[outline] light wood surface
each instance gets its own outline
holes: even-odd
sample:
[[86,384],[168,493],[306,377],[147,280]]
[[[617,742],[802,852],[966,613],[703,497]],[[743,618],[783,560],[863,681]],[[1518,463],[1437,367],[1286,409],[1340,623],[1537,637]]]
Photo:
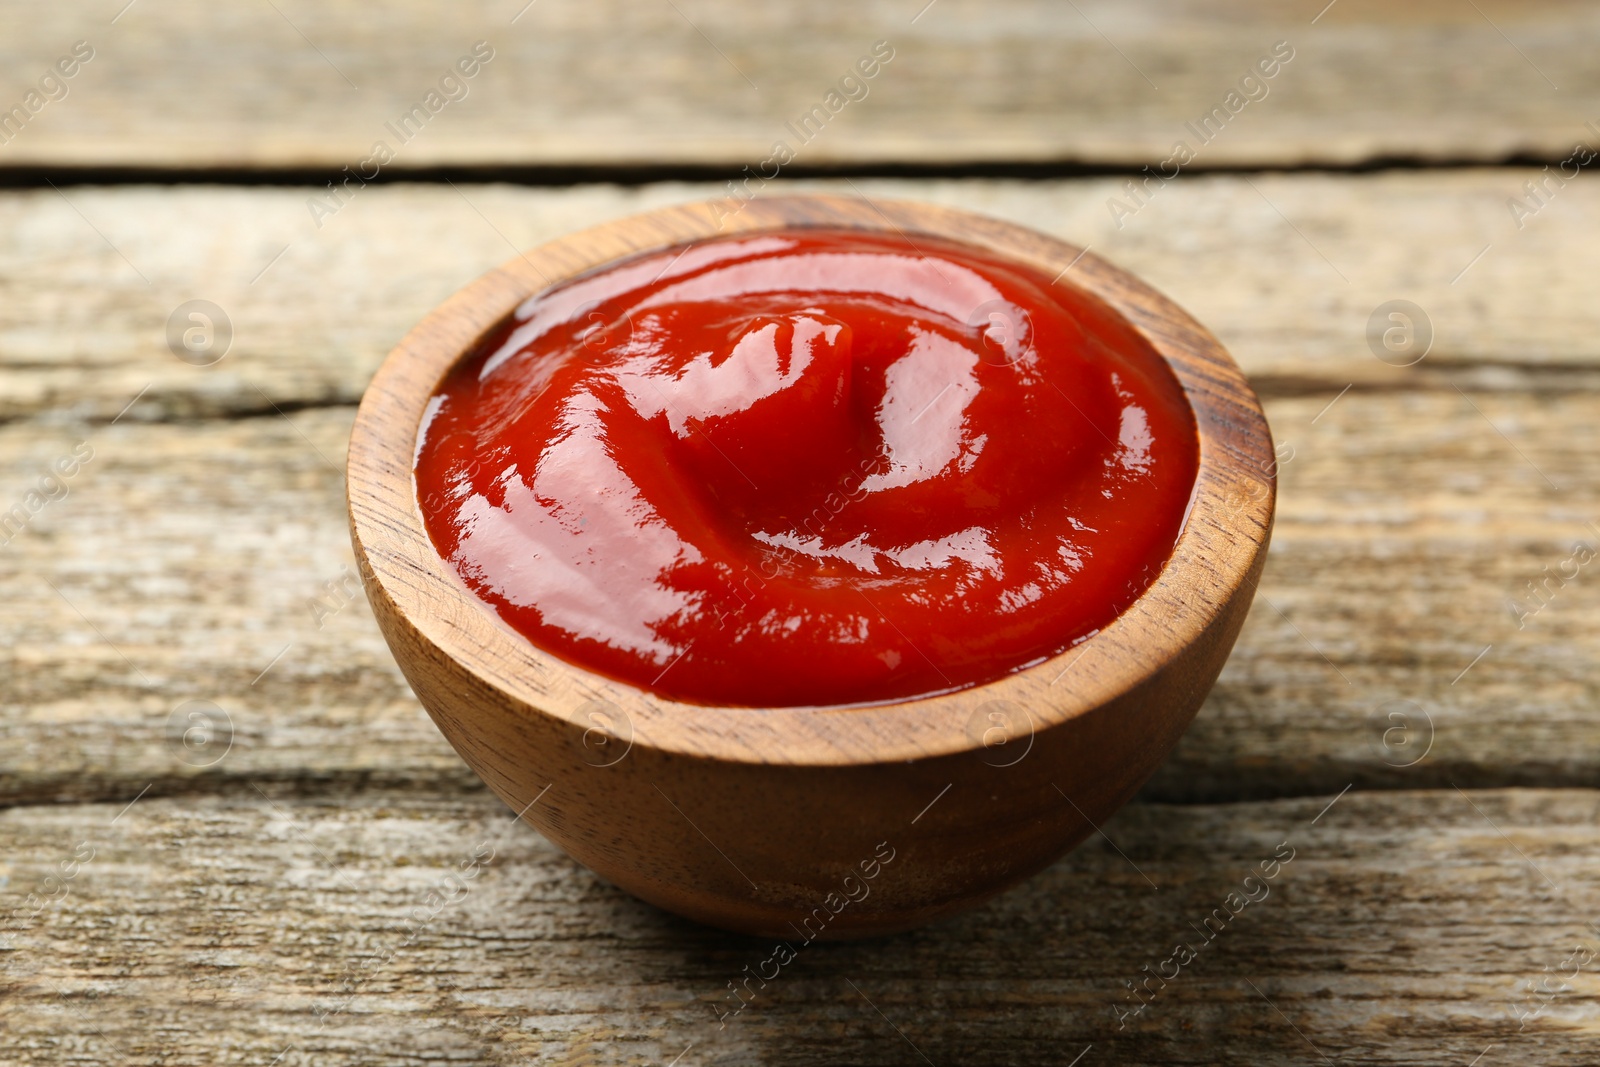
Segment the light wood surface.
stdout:
[[[98,799],[159,774],[177,789],[193,773],[173,761],[147,720],[171,711],[173,687],[240,709],[240,744],[212,775],[457,777],[461,770],[407,695],[361,600],[319,623],[314,605],[348,566],[341,479],[354,399],[386,349],[437,300],[502,259],[508,247],[467,201],[527,247],[581,223],[703,193],[704,186],[630,191],[477,189],[375,189],[320,239],[292,249],[252,287],[247,283],[281,245],[273,225],[299,223],[300,196],[287,190],[74,191],[71,198],[151,276],[156,295],[52,192],[0,197],[6,293],[0,343],[9,421],[0,430],[10,505],[52,459],[86,436],[98,450],[63,501],[50,505],[6,548],[4,644],[19,666],[0,709],[26,754],[0,782],[9,796]],[[1342,225],[1344,265],[1360,303],[1288,226],[1237,209],[1254,192],[1232,177],[1175,187],[1170,217],[1133,220],[1118,245],[1073,222],[1085,204],[1090,217],[1105,183],[855,183],[870,197],[919,194],[1022,219],[1089,244],[1154,281],[1216,331],[1262,389],[1279,441],[1297,449],[1281,471],[1284,489],[1266,595],[1288,618],[1259,605],[1220,687],[1152,789],[1169,800],[1338,789],[1355,773],[1370,782],[1590,783],[1600,779],[1597,737],[1584,711],[1597,604],[1580,580],[1520,631],[1504,601],[1567,554],[1599,507],[1590,459],[1598,447],[1590,393],[1600,316],[1583,291],[1594,253],[1583,233],[1600,200],[1583,184],[1449,285],[1498,224],[1499,191],[1518,186],[1518,172],[1252,179],[1311,233]],[[1399,292],[1435,310],[1440,349],[1406,371],[1379,364],[1361,337],[1370,308]],[[235,310],[235,348],[216,366],[197,370],[167,352],[161,325],[172,306],[200,294]],[[1419,701],[1441,718],[1432,757],[1406,772],[1388,768],[1368,716],[1390,694]],[[1381,239],[1431,198],[1451,237],[1404,257]],[[1181,254],[1225,257],[1228,270],[1187,270]],[[104,643],[72,604],[141,666],[148,683]],[[1488,644],[1497,646],[1455,686],[1449,682]],[[1322,609],[1328,582],[1341,589],[1340,610]],[[1186,216],[1211,222],[1187,231],[1171,225]]]
[[[488,797],[336,788],[297,798],[292,787],[267,785],[232,796],[18,809],[0,813],[12,890],[32,889],[84,842],[93,852],[56,904],[18,924],[8,941],[1,1045],[9,1063],[327,1064],[473,1062],[495,1064],[693,1064],[1067,1064],[1092,1045],[1080,1064],[1356,1063],[1464,1066],[1493,1046],[1479,1063],[1566,1064],[1599,1056],[1596,960],[1562,982],[1575,946],[1600,954],[1592,922],[1600,897],[1593,857],[1600,804],[1592,790],[1349,794],[1324,813],[1329,798],[1205,806],[1132,805],[1069,858],[988,906],[952,921],[887,940],[808,947],[721,1029],[714,1013],[732,982],[770,955],[770,942],[721,935],[644,906],[573,864]],[[1120,1031],[1129,982],[1168,959],[1179,941],[1198,947],[1197,958]],[[1295,857],[1233,918],[1205,945],[1196,930],[1285,842]],[[429,900],[449,872],[491,853],[470,881]]]
[[[0,44],[0,101],[9,108],[80,39],[96,54],[0,153],[0,167],[305,168],[333,173],[370,157],[375,140],[390,144],[396,170],[436,166],[700,166],[726,170],[725,181],[771,157],[773,141],[787,141],[799,166],[876,163],[1058,162],[1139,166],[1168,159],[1178,139],[1198,150],[1195,166],[1345,164],[1389,157],[1492,162],[1523,152],[1554,162],[1566,156],[1600,106],[1600,76],[1590,59],[1600,34],[1600,14],[1579,0],[1430,2],[1217,0],[1052,3],[1047,0],[898,0],[868,4],[749,5],[726,0],[661,3],[477,0],[444,8],[411,0],[374,12],[366,5],[293,0],[222,6],[191,0],[42,5],[6,0]],[[491,42],[495,57],[407,143],[386,131],[480,40]],[[894,56],[808,143],[787,131],[882,39]],[[1294,56],[1206,145],[1190,132],[1280,40]]]
[[[15,192],[0,198],[0,260],[9,298],[0,303],[0,418],[80,416],[107,422],[148,386],[125,420],[216,417],[355,403],[384,355],[427,311],[468,281],[518,251],[617,216],[716,195],[717,185],[664,184],[641,187],[400,186],[368,189],[318,231],[306,210],[306,189],[95,187]],[[1518,231],[1504,204],[1529,179],[1527,170],[1487,169],[1363,175],[1205,176],[1177,181],[1118,230],[1105,206],[1122,185],[1114,179],[1049,182],[855,180],[792,186],[875,198],[911,197],[997,215],[1083,246],[1140,276],[1196,315],[1217,335],[1264,396],[1336,391],[1353,382],[1363,390],[1554,390],[1592,386],[1600,375],[1600,316],[1583,267],[1595,261],[1590,235],[1600,222],[1600,183],[1575,182]],[[218,303],[234,321],[233,347],[216,366],[198,369],[171,357],[163,327],[173,308],[198,297]],[[1401,297],[1427,310],[1436,334],[1433,351],[1413,368],[1392,367],[1373,358],[1364,336],[1374,308]]]
[[[1583,881],[1600,766],[1593,669],[1600,615],[1586,569],[1520,630],[1505,602],[1594,533],[1598,313],[1588,292],[1598,195],[1579,180],[1518,232],[1504,209],[1530,171],[1251,176],[1205,178],[1173,185],[1117,232],[1105,214],[1115,182],[855,182],[869,196],[916,196],[1007,216],[1085,245],[1151,280],[1215,331],[1252,375],[1279,441],[1293,444],[1262,593],[1216,690],[1145,797],[1214,807],[1131,805],[1106,831],[1164,890],[1157,895],[1099,839],[981,912],[906,940],[825,949],[826,967],[774,986],[774,1012],[754,1008],[702,1040],[667,1007],[716,991],[759,955],[630,902],[519,829],[528,866],[490,869],[497,891],[440,918],[421,953],[385,966],[382,1002],[357,1003],[325,1042],[289,1052],[281,1063],[474,1056],[492,1062],[647,1063],[694,1062],[923,1063],[842,978],[852,979],[936,1063],[1071,1062],[1169,1062],[1323,1062],[1240,978],[1247,977],[1334,1060],[1437,1063],[1562,1062],[1592,1058],[1592,970],[1522,1032],[1508,1006],[1566,958],[1595,909]],[[316,232],[299,189],[62,189],[0,195],[0,465],[7,508],[51,461],[87,437],[96,455],[0,558],[0,878],[4,915],[141,789],[139,857],[87,873],[70,898],[0,958],[0,1062],[108,1061],[97,1026],[137,1061],[270,1063],[296,1036],[317,1030],[312,1003],[337,991],[346,969],[401,942],[416,868],[460,862],[498,811],[411,698],[360,599],[316,625],[312,602],[349,566],[341,475],[354,400],[384,351],[434,303],[511,252],[564,232],[645,207],[708,195],[709,186],[536,188],[373,188]],[[1352,781],[1360,782],[1316,826],[1343,833],[1311,893],[1288,881],[1261,910],[1268,929],[1223,946],[1129,1044],[1104,1001],[1229,882]],[[222,302],[240,325],[231,353],[213,368],[189,368],[166,351],[162,325],[173,306],[197,296]],[[1440,339],[1426,360],[1404,371],[1377,363],[1362,336],[1373,307],[1398,296],[1428,308]],[[204,770],[180,759],[165,724],[182,699],[216,700],[233,715],[234,747]],[[1435,725],[1427,758],[1383,740],[1390,701],[1416,700]],[[363,876],[343,890],[308,842]],[[209,813],[233,807],[240,828],[208,837]],[[73,205],[152,279],[147,287]],[[1510,843],[1473,812],[1453,781],[1510,837]],[[1202,888],[1168,906],[1168,882]],[[1558,895],[1516,854],[1517,847],[1554,880]],[[1285,216],[1351,280],[1343,283]]]
[[[1600,447],[1592,399],[1582,394],[1470,394],[1565,491],[1555,495],[1464,398],[1453,394],[1349,394],[1312,425],[1333,395],[1268,400],[1267,417],[1298,454],[1282,468],[1280,507],[1260,602],[1206,707],[1147,790],[1158,799],[1219,799],[1336,791],[1356,776],[1366,785],[1587,784],[1600,780],[1600,735],[1589,712],[1600,603],[1580,579],[1520,630],[1504,601],[1586,537],[1583,516],[1600,510],[1589,457]],[[318,623],[317,605],[338,606],[327,585],[357,571],[348,546],[341,472],[353,409],[333,408],[238,419],[88,427],[96,458],[3,554],[4,737],[8,746],[0,802],[82,801],[122,795],[156,779],[158,793],[247,789],[250,781],[294,778],[459,789],[472,780],[408,693],[361,597]],[[180,699],[213,699],[235,718],[235,749],[203,775],[175,758],[161,727]],[[0,427],[0,459],[18,491],[77,438],[77,429],[24,422]],[[1417,700],[1436,723],[1430,757],[1413,768],[1389,767],[1410,757],[1382,746],[1389,698]],[[1454,686],[1450,682],[1490,643],[1496,646]],[[1331,589],[1340,608],[1323,609]]]

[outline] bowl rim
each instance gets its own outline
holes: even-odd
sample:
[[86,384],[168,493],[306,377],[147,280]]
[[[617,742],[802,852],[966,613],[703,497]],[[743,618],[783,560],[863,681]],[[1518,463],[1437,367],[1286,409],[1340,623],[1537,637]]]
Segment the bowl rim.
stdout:
[[[624,756],[636,745],[676,755],[751,764],[840,767],[920,759],[1016,743],[1095,709],[1148,681],[1211,628],[1251,576],[1270,536],[1277,488],[1271,436],[1256,396],[1220,342],[1174,303],[1132,275],[1082,248],[1013,223],[931,203],[821,195],[792,195],[681,204],[628,216],[555,239],[507,261],[453,294],[416,325],[382,363],[362,398],[349,443],[347,491],[352,540],[368,592],[436,652],[499,693],[514,715],[560,719],[601,744],[618,743]],[[1200,451],[1191,505],[1169,559],[1146,591],[1103,629],[1062,653],[979,686],[880,705],[763,708],[711,706],[674,701],[562,660],[509,627],[471,591],[435,549],[423,523],[412,472],[418,428],[428,401],[447,372],[532,295],[619,260],[713,238],[799,228],[857,230],[962,241],[1012,259],[1104,302],[1148,341],[1174,372],[1194,413]]]

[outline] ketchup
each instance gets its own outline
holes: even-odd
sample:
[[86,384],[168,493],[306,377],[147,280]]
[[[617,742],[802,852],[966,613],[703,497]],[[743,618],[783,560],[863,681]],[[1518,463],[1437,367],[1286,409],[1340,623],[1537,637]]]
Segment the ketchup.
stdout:
[[1146,341],[1099,301],[1016,262],[955,242],[839,231],[799,230],[710,240],[632,259],[534,296],[441,383],[419,428],[415,488],[434,547],[478,596],[532,643],[577,665],[675,700],[734,706],[842,705],[903,699],[982,684],[1061,652],[1102,629],[1148,588],[1173,550],[1197,476],[1195,419],[1172,372]]

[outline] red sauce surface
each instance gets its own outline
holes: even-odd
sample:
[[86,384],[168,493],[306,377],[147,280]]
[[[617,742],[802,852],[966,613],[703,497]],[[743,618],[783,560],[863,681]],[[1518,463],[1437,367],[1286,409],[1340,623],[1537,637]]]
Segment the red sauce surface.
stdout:
[[1117,316],[1071,287],[966,245],[831,231],[801,231],[714,240],[633,259],[535,297],[442,383],[421,426],[414,470],[420,503],[437,551],[501,618],[535,644],[576,664],[680,701],[747,706],[836,705],[900,699],[979,684],[1060,652],[1106,626],[1149,586],[1172,551],[1195,483],[1198,442],[1192,413],[1165,362]]

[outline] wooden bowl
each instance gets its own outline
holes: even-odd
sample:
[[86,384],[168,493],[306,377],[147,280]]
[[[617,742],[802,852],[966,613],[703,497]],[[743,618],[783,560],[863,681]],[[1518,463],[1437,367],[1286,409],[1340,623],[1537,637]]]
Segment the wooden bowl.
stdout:
[[[1091,833],[1134,795],[1171,750],[1212,686],[1246,616],[1265,556],[1276,498],[1272,442],[1256,397],[1220,343],[1184,312],[1140,281],[1082,250],[1011,223],[926,204],[826,197],[767,197],[730,214],[731,202],[689,204],[619,220],[551,242],[506,263],[452,296],[418,325],[386,359],[362,400],[349,449],[348,492],[353,541],[374,612],[406,678],[447,739],[496,794],[543,834],[603,878],[664,909],[727,929],[784,938],[788,944],[899,931],[968,908],[1045,867]],[[615,260],[719,235],[808,227],[951,237],[1008,256],[1099,299],[1130,322],[1171,365],[1195,413],[1199,438],[1198,484],[1175,550],[1155,583],[1114,622],[1070,652],[992,683],[958,692],[879,706],[751,709],[680,704],[579,668],[539,649],[499,621],[436,552],[423,525],[411,472],[423,408],[447,371],[532,294]]]

